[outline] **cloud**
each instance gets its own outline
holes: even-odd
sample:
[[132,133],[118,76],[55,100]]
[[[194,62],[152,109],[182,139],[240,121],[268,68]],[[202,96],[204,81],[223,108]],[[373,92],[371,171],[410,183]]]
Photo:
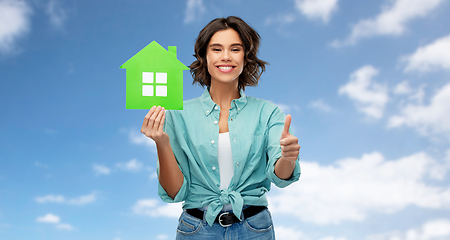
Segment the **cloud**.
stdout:
[[161,240],[169,239],[169,236],[165,234],[160,234],[156,236],[156,239]]
[[429,104],[425,105],[422,103],[410,103],[402,108],[400,114],[390,117],[388,123],[388,127],[393,128],[407,126],[414,128],[421,134],[426,136],[443,134],[447,137],[450,132],[450,83],[439,90],[431,99]]
[[443,181],[449,167],[440,165],[432,158],[425,153],[421,152],[395,160],[387,161],[380,152],[364,154],[361,158],[347,158],[330,165],[320,165],[314,162],[301,162],[303,173],[300,181],[290,186],[285,190],[276,190],[274,195],[269,195],[269,204],[272,212],[279,214],[284,214],[292,216],[306,222],[312,222],[318,224],[336,224],[346,221],[363,221],[369,213],[377,212],[385,214],[394,213],[412,205],[422,208],[435,209],[450,209],[450,187],[440,187],[427,184],[430,179],[434,181]]
[[120,169],[125,171],[129,171],[136,172],[142,170],[144,165],[136,159],[133,159],[128,162],[124,163],[120,163],[116,164],[116,167]]
[[338,5],[338,0],[296,0],[295,2],[295,6],[297,10],[308,18],[314,20],[319,19],[326,23],[328,22],[330,18],[332,13],[337,9]]
[[134,144],[147,146],[156,150],[156,144],[151,138],[147,137],[139,131],[133,130],[129,130],[128,133],[129,138],[132,143]]
[[280,14],[274,17],[272,16],[267,17],[265,20],[264,24],[266,25],[270,25],[274,23],[278,23],[284,25],[284,24],[288,24],[293,22],[297,19],[296,18],[295,14],[289,13],[287,14]]
[[324,100],[320,99],[313,101],[307,106],[312,109],[316,109],[325,112],[330,112],[332,109]]
[[17,50],[16,47],[16,41],[21,37],[28,33],[30,29],[30,16],[32,11],[28,4],[24,1],[20,0],[0,0],[0,54],[4,54],[11,53]]
[[56,203],[74,205],[85,205],[96,201],[96,195],[97,194],[93,193],[92,194],[81,196],[76,198],[68,199],[65,197],[61,195],[48,195],[40,197],[36,197],[35,200],[36,202],[41,204],[46,203]]
[[108,175],[112,172],[111,171],[108,167],[102,165],[94,164],[93,167],[93,169],[96,175]]
[[435,9],[444,1],[442,0],[417,0],[413,1],[407,0],[396,0],[394,1],[388,1],[388,4],[383,7],[381,13],[375,17],[370,19],[365,19],[360,21],[352,27],[352,31],[345,41],[334,40],[331,45],[334,47],[340,47],[346,45],[353,45],[361,39],[375,36],[384,35],[396,36],[401,35],[405,32],[408,23],[417,18],[426,16],[431,13],[431,11]]
[[373,235],[366,238],[368,240],[391,240],[395,239],[410,240],[437,240],[450,239],[450,220],[446,219],[437,219],[426,222],[422,226],[418,228],[410,229],[404,232],[399,231],[395,231],[381,234]]
[[378,74],[378,70],[370,65],[366,65],[357,70],[351,74],[349,82],[345,85],[340,87],[338,91],[340,95],[346,95],[353,100],[356,105],[357,109],[367,115],[376,119],[380,119],[383,115],[385,105],[388,101],[389,97],[388,98],[387,87],[377,83],[371,79]]
[[152,198],[148,199],[142,199],[138,200],[134,206],[133,205],[132,209],[135,214],[144,215],[146,215],[152,217],[160,217],[160,216],[173,218],[177,218],[180,216],[182,209],[181,203],[171,203],[169,204],[165,203],[161,204],[161,200],[160,202],[159,200]]
[[415,71],[420,72],[427,72],[442,69],[446,70],[450,70],[450,34],[448,36],[438,39],[432,43],[426,46],[418,48],[415,53],[411,54],[412,55],[402,57],[401,61],[406,62],[407,64],[403,71],[407,72],[411,72]]
[[56,225],[57,230],[58,229],[69,230],[74,230],[74,227],[72,225],[68,224],[60,224]]
[[412,91],[411,87],[410,86],[408,81],[402,81],[401,83],[397,84],[395,88],[394,89],[394,93],[398,95],[402,95],[411,93]]
[[184,24],[188,24],[193,22],[197,19],[195,18],[200,18],[201,16],[206,10],[203,3],[203,0],[187,0],[187,6],[185,12]]
[[42,217],[38,217],[36,220],[37,222],[50,223],[59,223],[60,221],[60,217],[52,214],[50,213],[46,214],[46,215]]
[[346,240],[346,238],[340,237],[335,237],[331,236],[323,237],[319,238],[318,236],[312,237],[308,236],[298,229],[299,228],[292,227],[280,226],[278,225],[274,227],[275,233],[275,235],[277,239],[288,240],[336,240]]
[[68,230],[74,230],[74,227],[69,224],[64,223],[60,223],[60,217],[56,215],[49,213],[42,217],[38,217],[36,220],[36,222],[44,223],[48,223],[55,224],[55,226],[57,229]]
[[67,19],[67,15],[65,10],[61,7],[60,2],[57,0],[50,0],[47,4],[45,10],[45,12],[48,16],[50,20],[51,25],[56,28],[61,28],[66,20]]

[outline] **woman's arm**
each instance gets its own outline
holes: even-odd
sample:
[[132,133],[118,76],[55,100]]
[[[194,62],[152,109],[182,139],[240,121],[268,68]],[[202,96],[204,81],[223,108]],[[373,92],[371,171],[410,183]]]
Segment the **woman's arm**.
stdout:
[[164,108],[154,106],[149,111],[145,117],[141,130],[142,133],[155,141],[157,149],[159,165],[159,180],[161,185],[170,197],[174,199],[183,184],[183,175],[178,165],[170,144],[169,136],[163,130],[165,118],[165,112]]
[[300,147],[298,143],[298,138],[294,136],[289,133],[289,129],[291,121],[291,115],[287,114],[286,118],[283,131],[281,137],[280,142],[282,154],[282,157],[279,158],[275,164],[275,174],[281,179],[288,179],[292,176],[299,153]]

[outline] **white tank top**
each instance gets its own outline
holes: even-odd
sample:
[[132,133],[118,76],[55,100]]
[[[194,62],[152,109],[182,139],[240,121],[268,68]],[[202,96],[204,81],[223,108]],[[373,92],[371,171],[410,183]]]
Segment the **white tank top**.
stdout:
[[230,132],[225,132],[227,133],[219,133],[218,146],[218,161],[220,173],[220,189],[227,189],[234,174],[233,163],[229,133]]
[[[233,162],[231,148],[231,144],[229,135],[229,131],[224,133],[219,133],[218,146],[218,161],[220,173],[220,185],[219,190],[227,189],[234,174]],[[228,211],[232,210],[231,203],[223,206],[223,211]],[[199,209],[206,211],[209,205]]]

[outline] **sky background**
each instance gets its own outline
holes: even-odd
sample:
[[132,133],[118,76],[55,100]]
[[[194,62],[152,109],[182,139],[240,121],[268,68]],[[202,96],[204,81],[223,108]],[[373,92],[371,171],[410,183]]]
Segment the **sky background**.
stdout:
[[[177,46],[179,60],[188,66],[193,60],[193,46],[199,31],[214,18],[235,15],[242,18],[258,31],[262,38],[259,57],[270,63],[257,88],[247,88],[245,94],[272,101],[292,116],[292,128],[302,147],[300,154],[302,173],[299,181],[284,189],[273,187],[268,196],[277,239],[318,240],[450,240],[450,0],[291,0],[285,1],[251,0],[210,1],[202,0],[170,1],[150,1],[0,0],[0,240],[111,240],[174,239],[181,204],[165,204],[157,196],[156,155],[154,144],[139,132],[146,110],[125,110],[126,71],[118,67],[154,39],[164,47]],[[189,71],[184,71],[184,96],[186,100],[200,96],[204,90],[193,83]]]

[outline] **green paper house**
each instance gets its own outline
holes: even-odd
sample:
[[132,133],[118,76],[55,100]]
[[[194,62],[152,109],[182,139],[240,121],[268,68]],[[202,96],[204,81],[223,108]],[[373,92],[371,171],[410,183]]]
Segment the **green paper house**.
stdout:
[[167,51],[155,41],[153,41],[123,64],[120,68],[126,68],[126,109],[149,109],[153,106],[161,106],[167,109],[179,110],[183,110],[183,70],[188,70],[190,69],[177,59],[176,46],[169,46]]

